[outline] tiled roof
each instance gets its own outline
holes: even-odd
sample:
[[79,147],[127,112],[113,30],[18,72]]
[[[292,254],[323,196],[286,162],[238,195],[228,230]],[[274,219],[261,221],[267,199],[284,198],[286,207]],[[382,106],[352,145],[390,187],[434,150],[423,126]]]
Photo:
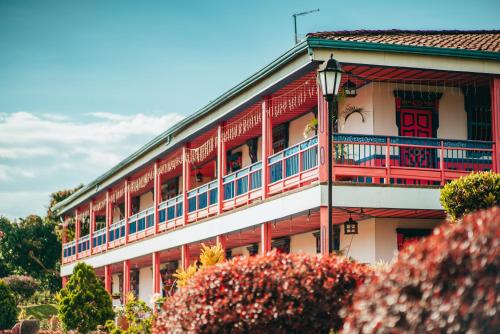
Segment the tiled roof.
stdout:
[[472,31],[444,30],[440,31],[432,30],[354,30],[352,31],[338,31],[309,33],[306,37],[332,40],[358,42],[363,42],[398,45],[430,47],[482,51],[500,52],[500,30],[480,30]]

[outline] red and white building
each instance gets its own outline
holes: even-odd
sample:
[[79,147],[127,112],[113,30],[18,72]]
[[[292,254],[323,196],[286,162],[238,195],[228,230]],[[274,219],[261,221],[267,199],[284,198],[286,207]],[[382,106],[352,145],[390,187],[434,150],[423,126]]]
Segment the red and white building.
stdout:
[[[328,244],[327,187],[328,140],[333,140],[333,244],[335,249],[362,262],[390,261],[406,241],[426,234],[446,218],[439,201],[440,187],[448,181],[475,171],[500,170],[500,31],[347,31],[314,33],[265,67],[186,119],[170,128],[119,164],[57,206],[66,228],[74,228],[74,240],[64,239],[61,272],[64,282],[80,260],[92,265],[105,282],[106,289],[112,293],[135,291],[139,298],[149,301],[151,296],[171,288],[172,274],[178,266],[186,267],[198,257],[201,244],[221,243],[230,257],[268,252],[272,247],[287,252],[326,253]],[[316,79],[319,64],[330,58],[331,53],[344,69],[338,103],[338,120],[333,138],[328,138],[325,125],[327,108]],[[355,226],[343,224],[351,219],[357,223],[357,234],[350,234]]]

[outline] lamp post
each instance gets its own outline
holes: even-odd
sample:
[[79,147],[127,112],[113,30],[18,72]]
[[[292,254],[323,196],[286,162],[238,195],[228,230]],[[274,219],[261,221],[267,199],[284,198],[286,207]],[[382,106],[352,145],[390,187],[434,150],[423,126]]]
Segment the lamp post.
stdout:
[[333,251],[333,236],[332,213],[332,189],[333,177],[332,173],[333,151],[332,147],[333,121],[333,109],[336,103],[336,98],[339,88],[343,71],[339,63],[334,59],[332,54],[330,59],[321,65],[318,70],[318,77],[323,96],[326,101],[328,110],[327,125],[327,149],[329,158],[328,159],[328,241],[328,252],[330,255]]

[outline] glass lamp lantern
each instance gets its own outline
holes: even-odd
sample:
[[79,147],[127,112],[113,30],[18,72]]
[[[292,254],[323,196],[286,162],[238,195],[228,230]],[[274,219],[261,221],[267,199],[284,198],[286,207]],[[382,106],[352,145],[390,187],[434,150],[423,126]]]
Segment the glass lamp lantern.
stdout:
[[339,89],[342,75],[343,71],[339,63],[334,59],[332,54],[330,59],[322,64],[320,66],[318,70],[318,77],[324,98],[328,100],[332,100],[334,96],[338,94]]

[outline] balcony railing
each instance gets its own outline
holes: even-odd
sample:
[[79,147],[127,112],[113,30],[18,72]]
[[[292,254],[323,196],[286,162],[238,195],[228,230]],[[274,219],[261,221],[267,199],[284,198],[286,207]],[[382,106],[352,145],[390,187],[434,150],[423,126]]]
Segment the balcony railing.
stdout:
[[[493,146],[491,142],[404,137],[345,134],[334,134],[333,139],[334,180],[364,183],[379,183],[425,185],[439,185],[474,171],[493,170]],[[319,158],[318,137],[313,137],[269,157],[267,165],[269,178],[268,189],[264,190],[262,186],[262,174],[263,164],[261,160],[222,178],[222,192],[223,198],[222,209],[226,211],[262,198],[263,191],[270,195],[308,184],[318,179]],[[218,213],[219,196],[218,179],[191,190],[187,194],[187,222],[184,221],[184,198],[182,194],[158,204],[158,231],[165,231],[213,214]],[[92,240],[96,253],[106,246],[111,248],[125,243],[126,226],[129,233],[128,241],[133,241],[154,233],[154,208],[149,208],[129,217],[128,226],[121,220],[109,226],[109,235],[107,239],[105,228],[95,231]],[[84,256],[89,255],[89,235],[78,240],[78,245],[73,241],[63,246],[63,254],[65,262],[73,260],[77,249]]]
[[106,228],[102,228],[102,229],[97,230],[94,232],[92,240],[93,240],[93,247],[100,247],[106,245]]
[[224,210],[241,205],[246,204],[257,198],[261,198],[262,178],[262,162],[260,161],[223,177],[223,189],[224,199],[223,208]]
[[269,193],[272,194],[282,191],[286,189],[296,187],[317,178],[318,156],[318,137],[313,137],[269,157],[268,161],[270,176]]
[[177,226],[182,224],[183,212],[183,193],[177,196],[167,200],[163,202],[158,205],[158,210],[160,229],[161,230],[169,229]]
[[207,217],[209,215],[217,213],[218,195],[218,180],[215,180],[189,191],[187,194],[188,206],[188,217],[189,221],[195,220],[201,218]]
[[150,229],[154,227],[154,207],[150,207],[130,216],[128,222],[129,234],[130,238],[134,240],[141,237],[145,236],[145,230]]
[[336,180],[369,183],[413,184],[436,185],[444,184],[446,181],[466,175],[473,171],[491,170],[493,166],[492,154],[493,150],[493,144],[489,142],[427,138],[342,134],[337,134],[333,136],[334,150],[334,176]]

